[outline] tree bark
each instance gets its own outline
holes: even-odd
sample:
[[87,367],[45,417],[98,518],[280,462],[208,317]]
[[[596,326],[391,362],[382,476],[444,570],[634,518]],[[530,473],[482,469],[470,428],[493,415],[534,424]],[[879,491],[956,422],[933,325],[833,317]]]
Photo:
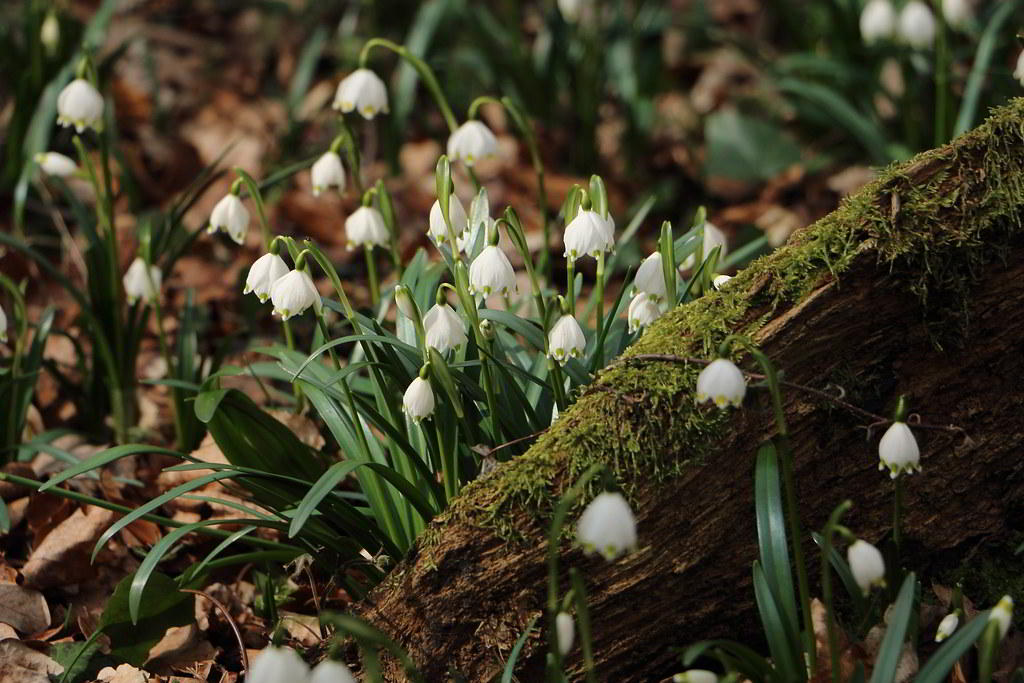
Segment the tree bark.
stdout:
[[[742,409],[728,413],[693,404],[697,366],[641,358],[651,354],[709,357],[726,333],[750,335],[791,381],[825,391],[829,384],[843,387],[846,402],[886,416],[902,393],[925,423],[957,425],[963,433],[917,430],[924,470],[905,479],[907,566],[921,570],[1009,530],[1010,512],[1024,501],[1024,461],[1021,457],[1024,395],[1024,256],[1021,221],[1024,198],[1024,100],[1018,100],[955,142],[889,169],[834,213],[793,237],[791,244],[749,267],[722,290],[670,312],[586,390],[529,452],[469,486],[365,605],[362,614],[405,647],[430,680],[444,680],[451,667],[473,681],[488,681],[500,673],[509,650],[531,617],[543,613],[546,589],[544,536],[552,504],[590,462],[606,462],[622,486],[637,515],[640,549],[616,563],[585,557],[573,547],[570,529],[561,548],[561,568],[579,567],[587,585],[599,680],[654,681],[682,669],[672,648],[707,638],[726,637],[760,643],[749,568],[758,555],[753,502],[753,453],[774,432],[766,391],[752,388]],[[845,522],[861,537],[876,542],[892,530],[891,479],[877,469],[877,428],[866,438],[867,419],[811,394],[787,388],[784,395],[805,532],[821,528],[833,507],[848,497],[855,505]],[[545,648],[542,630],[536,630],[520,660],[520,680],[540,680]],[[806,543],[812,577],[818,554]],[[579,671],[579,649],[568,660]],[[759,371],[748,356],[740,366]]]

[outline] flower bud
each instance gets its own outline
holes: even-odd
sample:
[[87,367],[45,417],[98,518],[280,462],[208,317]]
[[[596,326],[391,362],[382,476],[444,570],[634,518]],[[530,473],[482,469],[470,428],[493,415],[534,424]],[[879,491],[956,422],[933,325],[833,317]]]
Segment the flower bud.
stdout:
[[1013,74],[1013,77],[1020,82],[1023,87],[1024,85],[1024,50],[1018,56]]
[[551,328],[548,338],[548,356],[563,365],[571,358],[578,358],[582,356],[586,346],[586,337],[581,327],[573,315],[564,313]]
[[584,510],[579,519],[577,526],[577,537],[587,555],[597,551],[610,562],[626,551],[635,548],[637,544],[636,523],[633,513],[625,499],[621,494],[613,492],[604,492],[597,495]]
[[435,304],[423,318],[427,346],[435,348],[439,353],[443,354],[464,344],[468,341],[463,320],[449,304],[445,303],[440,305]]
[[478,328],[483,338],[488,341],[493,341],[496,337],[497,331],[492,321],[488,319],[481,319],[478,325]]
[[575,631],[575,625],[572,616],[565,612],[559,612],[556,617],[556,624],[557,644],[559,652],[563,657],[570,652],[574,643]]
[[721,409],[727,406],[740,407],[744,398],[746,389],[745,379],[741,370],[730,360],[723,358],[718,358],[704,368],[698,376],[696,390],[696,401],[700,403],[711,400]]
[[580,19],[585,5],[588,4],[588,0],[557,0],[559,11],[565,21],[570,24],[577,23]]
[[395,298],[396,304],[400,312],[407,318],[411,320],[416,320],[419,316],[418,309],[409,289],[404,285],[398,285],[395,290]]
[[5,312],[1,306],[0,309],[0,341],[5,342],[8,340],[8,320]]
[[727,275],[718,275],[713,278],[712,283],[713,287],[717,290],[721,290],[726,283],[732,279],[732,277]]
[[896,15],[895,10],[890,0],[869,0],[860,14],[859,23],[861,37],[865,44],[872,44],[881,40],[889,39],[894,35],[896,24]]
[[321,156],[311,167],[311,180],[313,196],[318,196],[325,190],[332,187],[337,188],[339,192],[343,191],[345,186],[345,172],[340,157],[336,152],[328,151]]
[[563,237],[565,249],[564,256],[574,261],[586,255],[596,258],[603,252],[611,251],[614,247],[614,241],[613,228],[610,221],[597,212],[589,209],[581,209],[566,228]]
[[478,120],[469,120],[460,126],[449,138],[447,144],[447,156],[452,160],[460,160],[467,166],[473,166],[475,161],[495,156],[497,152],[497,141],[492,131],[482,122]]
[[998,624],[1000,638],[1004,638],[1011,624],[1014,602],[1010,595],[1004,595],[992,609],[989,616],[989,621],[994,622]]
[[665,298],[667,293],[664,275],[662,254],[656,251],[643,260],[637,271],[634,281],[634,294],[645,293],[655,302],[659,302]]
[[273,312],[285,320],[302,313],[312,305],[317,311],[321,310],[322,301],[310,275],[305,270],[293,270],[278,279],[271,285],[270,292],[272,303],[274,308]]
[[422,377],[417,377],[410,383],[403,396],[403,410],[413,422],[418,423],[432,415],[435,409],[435,398],[429,380]]
[[941,642],[948,638],[955,631],[959,624],[959,615],[958,611],[954,611],[943,618],[938,626],[935,637],[935,642]]
[[102,130],[103,122],[104,101],[102,96],[90,82],[82,78],[77,78],[69,83],[60,93],[57,100],[58,124],[62,126],[74,126],[77,132],[82,133],[87,127],[98,131]]
[[223,229],[233,241],[240,245],[243,244],[249,226],[249,213],[239,197],[233,193],[229,193],[216,204],[211,214],[208,230],[211,234]]
[[72,159],[62,154],[54,152],[46,152],[35,155],[35,160],[44,173],[52,176],[64,178],[72,176],[78,169],[76,162]]
[[58,51],[60,40],[60,28],[59,21],[55,12],[51,9],[47,14],[41,26],[40,33],[40,41],[46,50],[48,54],[53,55]]
[[244,289],[242,294],[255,293],[261,303],[265,302],[270,298],[272,285],[279,279],[289,273],[289,268],[282,258],[275,254],[267,253],[256,260],[249,269]]
[[388,246],[390,239],[390,234],[382,214],[373,207],[362,206],[357,209],[346,219],[345,224],[347,249],[351,250],[358,246],[369,248],[376,246]]
[[283,648],[271,646],[262,651],[255,659],[246,676],[246,683],[281,683],[286,681],[300,683],[307,680],[309,673],[308,667],[295,651],[289,648]]
[[936,20],[928,6],[920,0],[910,0],[902,9],[899,16],[898,27],[899,34],[902,40],[912,47],[923,50],[931,48],[935,38],[937,30]]
[[904,422],[896,421],[888,429],[879,442],[879,470],[889,467],[891,478],[895,478],[904,472],[909,473],[920,470],[920,452],[915,438],[909,427]]
[[885,586],[885,569],[884,562],[881,552],[873,545],[857,538],[847,549],[847,560],[854,579],[865,595],[869,593],[872,586]]
[[[436,244],[440,244],[448,240],[448,230],[441,209],[439,200],[435,200],[431,208],[429,216],[429,230],[430,236]],[[462,235],[468,230],[468,217],[458,197],[453,194],[449,196],[449,218],[453,231],[457,237]]]
[[508,258],[499,247],[491,245],[484,248],[471,265],[469,271],[469,292],[480,299],[495,294],[506,296],[517,291],[517,284],[514,270]]
[[657,303],[651,299],[649,295],[645,293],[640,293],[632,299],[627,312],[628,329],[630,333],[634,333],[642,328],[647,327],[662,315],[661,309]]
[[942,0],[942,8],[943,16],[947,24],[952,27],[958,29],[964,29],[969,25],[972,14],[970,5],[968,0]]
[[136,257],[123,276],[123,286],[127,300],[130,304],[140,299],[151,302],[157,299],[162,280],[161,270],[155,265],[149,266],[148,273],[145,261],[140,257]]
[[339,83],[332,107],[346,114],[354,110],[368,120],[373,118],[379,113],[388,113],[389,109],[385,84],[373,71],[365,68],[360,68],[350,74]]
[[[324,660],[313,669],[310,675],[309,683],[359,683],[348,667],[342,662],[331,660]],[[285,683],[284,678],[280,683]]]

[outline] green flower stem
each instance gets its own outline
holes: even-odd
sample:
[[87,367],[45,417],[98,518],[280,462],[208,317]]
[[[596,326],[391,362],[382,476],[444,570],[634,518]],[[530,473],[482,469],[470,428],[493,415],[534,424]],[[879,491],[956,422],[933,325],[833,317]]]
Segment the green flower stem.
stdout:
[[570,312],[575,316],[575,288],[574,284],[575,276],[575,259],[571,256],[567,256],[567,278],[566,299],[568,302]]
[[458,127],[457,121],[451,108],[440,87],[435,75],[428,65],[420,58],[413,54],[404,46],[383,38],[373,38],[365,44],[360,54],[359,65],[364,68],[368,60],[369,52],[375,47],[383,47],[394,52],[409,63],[415,69],[435,100],[451,132],[455,132]]
[[852,507],[852,501],[846,500],[833,511],[822,534],[821,567],[822,592],[826,610],[826,625],[830,662],[831,678],[834,683],[840,683],[840,667],[838,637],[835,626],[835,615],[832,590],[830,558],[832,550],[832,537],[842,515]]
[[[364,192],[361,175],[361,156],[352,131],[346,122],[344,116],[339,115],[338,119],[338,123],[340,130],[339,138],[348,160],[352,178],[357,193],[360,197]],[[335,151],[332,143],[332,150]]]
[[451,501],[459,492],[460,484],[458,467],[457,446],[450,452],[446,451],[444,447],[444,440],[441,433],[439,421],[435,419],[431,418],[431,420],[434,424],[434,428],[438,451],[441,459],[441,472],[447,501]]
[[593,296],[596,300],[595,327],[599,336],[597,346],[595,350],[596,358],[596,367],[603,367],[604,363],[603,355],[603,338],[600,334],[604,324],[604,301],[605,279],[605,251],[599,253],[597,260],[596,281]]
[[[21,382],[20,371],[21,358],[23,354],[23,346],[27,330],[27,319],[24,298],[19,288],[14,282],[4,275],[0,273],[0,285],[9,291],[14,302],[13,308],[11,312],[15,328],[12,335],[12,355],[10,371],[11,382]],[[0,444],[5,447],[14,447],[21,439],[21,434],[17,433],[18,419],[21,411],[11,408],[7,410],[8,424],[7,435],[8,443]],[[12,396],[17,394],[16,388],[12,388]],[[0,463],[6,462],[1,457]]]
[[935,85],[936,91],[934,121],[934,146],[939,147],[948,141],[950,133],[949,128],[950,100],[950,61],[948,27],[944,17],[942,5],[942,0],[934,0],[934,10],[938,28],[936,39]]
[[899,474],[893,481],[894,502],[893,513],[893,539],[896,551],[897,559],[901,556],[902,543],[903,539],[902,528],[903,487],[902,485],[903,475]]
[[[159,299],[159,291],[156,287],[149,270],[150,264],[146,262],[146,275],[150,288],[157,294],[152,303],[157,324],[159,346],[167,367],[168,376],[174,374],[174,360],[171,354],[166,332],[162,318],[162,309]],[[172,395],[172,410],[174,423],[176,443],[178,448],[185,448],[185,429],[183,419],[179,409],[182,402],[179,387],[170,387]]]
[[364,248],[371,298],[371,305],[375,314],[379,305],[380,299],[380,291],[376,263],[373,254],[373,245],[367,245]]

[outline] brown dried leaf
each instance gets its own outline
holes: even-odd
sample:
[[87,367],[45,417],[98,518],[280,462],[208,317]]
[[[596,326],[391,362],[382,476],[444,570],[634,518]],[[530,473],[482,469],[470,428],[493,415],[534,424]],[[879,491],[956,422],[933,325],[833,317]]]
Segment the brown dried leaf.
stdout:
[[40,592],[14,584],[4,583],[0,585],[0,622],[8,624],[21,633],[27,635],[34,634],[42,631],[50,625],[51,619],[47,603],[44,597]]
[[77,510],[48,534],[30,556],[22,571],[27,586],[43,589],[54,586],[81,582],[95,575],[95,571],[91,565],[90,558],[93,545],[116,518],[115,512],[90,506]]
[[127,663],[119,665],[115,670],[113,667],[106,667],[98,672],[97,676],[97,680],[105,683],[146,683],[150,679],[146,672],[139,669]]
[[63,667],[48,656],[33,649],[16,639],[0,640],[0,683],[51,683],[50,674],[63,674]]

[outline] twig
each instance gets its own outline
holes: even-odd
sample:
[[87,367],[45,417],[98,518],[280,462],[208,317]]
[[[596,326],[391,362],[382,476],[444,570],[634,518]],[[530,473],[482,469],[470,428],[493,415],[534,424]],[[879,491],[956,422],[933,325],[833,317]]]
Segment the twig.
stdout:
[[233,632],[238,643],[241,661],[243,668],[243,675],[248,673],[249,665],[245,646],[239,628],[225,605],[205,592],[191,589],[180,589],[181,591],[203,597],[210,601],[222,614],[227,621]]

